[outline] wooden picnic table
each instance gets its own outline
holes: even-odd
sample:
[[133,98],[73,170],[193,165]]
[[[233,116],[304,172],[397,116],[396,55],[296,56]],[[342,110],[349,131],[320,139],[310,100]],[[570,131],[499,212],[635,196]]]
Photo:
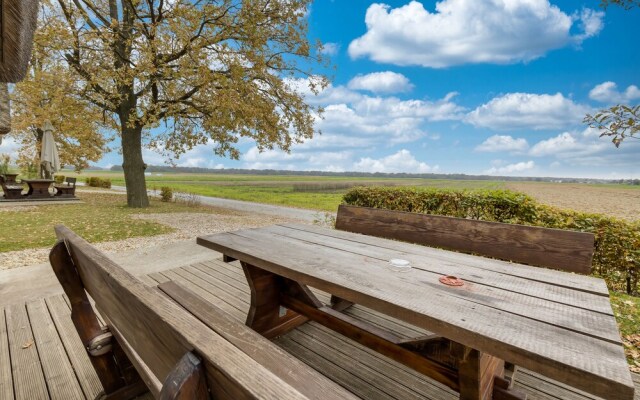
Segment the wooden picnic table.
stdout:
[[28,190],[24,197],[31,198],[47,198],[52,197],[51,192],[50,194],[49,189],[54,180],[44,179],[22,179],[22,183],[26,183],[28,186]]
[[[307,225],[286,224],[198,237],[198,244],[223,253],[227,260],[240,259],[251,289],[251,304],[247,324],[268,337],[281,334],[310,319],[323,324],[458,390],[463,398],[492,398],[492,392],[503,390],[503,360],[539,373],[595,395],[611,399],[632,400],[634,388],[604,281],[596,278],[523,265],[368,236]],[[438,335],[407,340],[352,319],[338,311],[353,302],[428,330]],[[321,304],[306,285],[332,294],[337,301],[331,306]],[[410,260],[412,267],[408,272],[391,271],[389,264],[390,259]],[[446,286],[439,279],[448,275],[456,276],[465,283],[461,286]]]

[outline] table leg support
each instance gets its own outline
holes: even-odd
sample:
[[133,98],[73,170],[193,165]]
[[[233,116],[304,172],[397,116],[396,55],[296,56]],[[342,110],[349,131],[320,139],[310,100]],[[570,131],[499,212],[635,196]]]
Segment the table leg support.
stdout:
[[309,320],[305,317],[281,306],[280,301],[280,294],[283,289],[283,279],[274,274],[256,267],[244,262],[241,262],[242,267],[251,291],[251,303],[246,322],[245,324],[269,339],[283,334],[308,321]]
[[451,347],[452,353],[457,356],[458,360],[459,388],[461,400],[526,400],[527,395],[510,388],[510,381],[504,378],[505,364],[503,360],[483,352],[452,342]]

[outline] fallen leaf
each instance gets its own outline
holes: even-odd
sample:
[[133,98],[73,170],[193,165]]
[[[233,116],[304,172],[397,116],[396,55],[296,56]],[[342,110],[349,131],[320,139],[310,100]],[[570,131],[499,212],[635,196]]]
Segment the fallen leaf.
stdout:
[[22,349],[26,349],[30,347],[34,344],[34,341],[32,340],[30,340],[26,342],[22,345]]

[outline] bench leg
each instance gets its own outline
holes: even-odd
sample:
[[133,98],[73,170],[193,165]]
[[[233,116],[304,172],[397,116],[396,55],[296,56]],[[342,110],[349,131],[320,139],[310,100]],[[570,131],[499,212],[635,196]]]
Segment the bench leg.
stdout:
[[284,286],[283,279],[274,274],[256,267],[245,262],[241,262],[242,267],[251,291],[251,302],[249,312],[245,324],[269,339],[283,334],[308,321],[307,318],[281,306],[280,299],[281,292],[285,290]]
[[117,400],[134,398],[147,391],[138,374],[133,368],[129,368],[131,363],[121,349],[117,341],[108,330],[103,330],[89,301],[83,285],[72,259],[63,241],[58,241],[51,250],[49,258],[53,269],[71,304],[71,318],[80,338],[88,353],[89,358],[104,389],[104,393],[100,398]]
[[200,359],[191,352],[187,352],[173,369],[167,376],[163,384],[162,389],[159,395],[159,400],[202,400],[209,399],[208,389],[204,367]]

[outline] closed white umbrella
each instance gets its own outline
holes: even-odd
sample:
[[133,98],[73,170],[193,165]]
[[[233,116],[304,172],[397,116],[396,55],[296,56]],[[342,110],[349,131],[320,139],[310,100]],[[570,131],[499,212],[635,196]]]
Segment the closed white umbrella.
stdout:
[[61,169],[58,151],[53,137],[53,127],[50,121],[46,121],[42,129],[44,133],[42,141],[41,158],[41,165],[44,165],[45,162],[48,162],[51,168],[52,173],[59,171]]

